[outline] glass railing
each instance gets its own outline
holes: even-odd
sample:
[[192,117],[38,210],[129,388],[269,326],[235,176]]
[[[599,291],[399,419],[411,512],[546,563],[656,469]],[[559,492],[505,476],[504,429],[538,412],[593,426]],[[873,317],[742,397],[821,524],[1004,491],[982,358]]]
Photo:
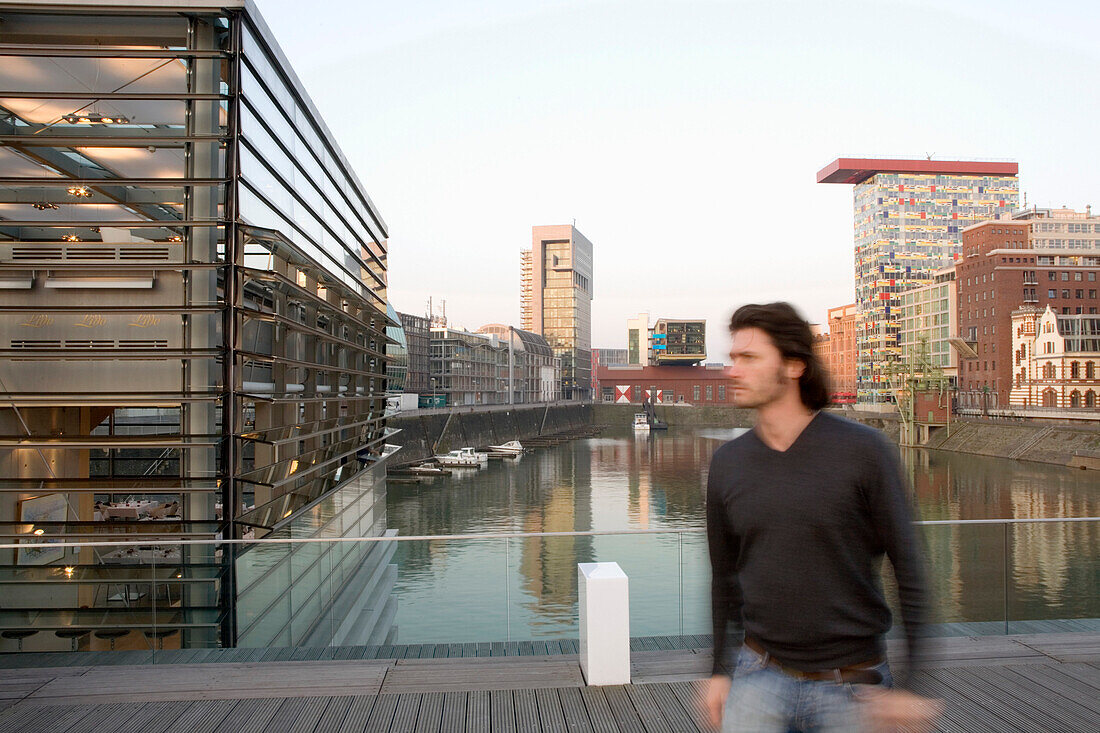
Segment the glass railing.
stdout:
[[[36,663],[88,664],[116,658],[129,663],[203,661],[203,649],[234,654],[233,659],[319,659],[402,645],[431,645],[577,639],[577,562],[617,561],[629,578],[631,637],[683,638],[709,635],[709,566],[704,529],[671,529],[322,539],[316,538],[223,541],[185,538],[99,542],[42,541],[0,544],[16,563],[0,567],[0,667],[17,663],[14,653],[35,654]],[[1066,519],[935,521],[918,523],[928,559],[933,605],[930,633],[940,636],[1100,630],[1100,517]],[[897,597],[886,571],[884,586],[892,604]],[[107,654],[93,660],[83,653]]]

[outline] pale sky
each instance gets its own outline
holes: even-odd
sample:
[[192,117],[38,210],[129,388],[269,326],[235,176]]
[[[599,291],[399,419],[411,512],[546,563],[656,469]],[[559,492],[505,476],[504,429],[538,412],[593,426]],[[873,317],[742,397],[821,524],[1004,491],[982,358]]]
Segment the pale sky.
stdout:
[[1100,206],[1100,3],[1005,0],[822,2],[423,0],[388,2],[257,0],[261,12],[390,228],[390,298],[397,310],[423,314],[428,297],[446,300],[451,325],[473,329],[487,322],[519,323],[519,249],[529,245],[531,225],[575,222],[594,245],[593,346],[625,348],[626,320],[637,313],[708,320],[708,361],[721,361],[729,345],[724,326],[734,307],[747,302],[789,300],[811,321],[823,321],[826,308],[854,300],[851,186],[815,184],[815,172],[839,156],[1014,159],[1017,163],[1029,206]]

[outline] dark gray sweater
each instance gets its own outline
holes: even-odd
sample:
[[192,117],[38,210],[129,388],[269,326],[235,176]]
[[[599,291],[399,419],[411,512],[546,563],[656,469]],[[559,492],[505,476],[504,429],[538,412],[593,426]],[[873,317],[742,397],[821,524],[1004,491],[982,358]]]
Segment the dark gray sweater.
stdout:
[[751,431],[721,446],[712,456],[707,489],[707,524],[712,572],[712,609],[716,674],[725,674],[723,662],[740,643],[742,629],[781,663],[806,671],[829,669],[859,663],[884,654],[883,636],[891,626],[891,616],[878,579],[884,552],[895,569],[911,667],[927,605],[922,554],[916,539],[896,448],[878,431],[833,415],[818,413],[786,452],[772,450]]

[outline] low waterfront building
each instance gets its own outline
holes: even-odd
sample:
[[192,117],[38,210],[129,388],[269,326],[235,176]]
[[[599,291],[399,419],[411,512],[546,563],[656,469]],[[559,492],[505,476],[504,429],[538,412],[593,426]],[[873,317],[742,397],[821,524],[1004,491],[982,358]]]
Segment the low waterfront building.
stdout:
[[30,652],[234,646],[272,647],[386,643],[393,635],[392,548],[385,543],[223,544],[224,539],[378,536],[386,530],[385,441],[387,227],[251,1],[90,2],[1,2],[4,50],[1,127],[0,358],[4,404],[0,418],[0,527],[7,542],[142,539],[141,548],[27,548],[0,558],[4,583],[0,650]]
[[555,356],[544,337],[528,331],[499,324],[488,324],[478,329],[478,333],[494,335],[506,345],[511,341],[511,350],[505,375],[505,394],[507,394],[508,384],[512,384],[513,396],[511,404],[524,404],[556,401],[561,399],[561,359]]
[[508,344],[495,335],[476,333],[444,325],[432,326],[430,333],[430,394],[441,397],[446,406],[501,404],[507,404]]
[[1055,313],[1051,305],[1042,309],[1034,306],[1021,307],[1011,313],[1013,383],[1009,400],[1010,405],[1030,407],[1035,406],[1054,408],[1097,408],[1100,394],[1100,315]]
[[1100,306],[1100,216],[1064,209],[1044,209],[1032,208],[964,228],[962,256],[956,267],[958,336],[967,346],[959,365],[959,404],[970,407],[1006,405],[1015,380],[1010,314],[1021,306],[1049,307],[1060,315],[1096,314]]
[[651,394],[656,402],[667,404],[729,404],[733,402],[732,384],[724,365],[714,364],[699,366],[601,366],[597,372],[599,400],[604,402],[627,403],[641,403]]

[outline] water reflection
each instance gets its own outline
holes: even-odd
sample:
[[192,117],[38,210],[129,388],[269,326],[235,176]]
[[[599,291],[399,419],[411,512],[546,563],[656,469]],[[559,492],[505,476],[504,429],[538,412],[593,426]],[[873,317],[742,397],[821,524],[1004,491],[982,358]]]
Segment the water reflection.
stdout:
[[[576,636],[576,562],[617,560],[631,578],[632,635],[709,632],[707,564],[703,537],[651,536],[536,538],[501,541],[401,543],[397,552],[400,642],[482,641]],[[404,535],[703,527],[706,471],[713,450],[740,430],[700,429],[635,436],[629,431],[611,431],[598,438],[575,442],[418,485],[394,485],[389,488],[388,521]],[[922,519],[956,519],[1094,516],[1100,513],[1100,495],[1095,472],[978,456],[907,450],[902,456],[915,492],[915,503]],[[1100,617],[1100,526],[1096,523],[1021,525],[1008,530],[1008,612],[1011,619]],[[1005,532],[1001,526],[935,526],[924,530],[939,621],[1004,622],[1006,605]]]

